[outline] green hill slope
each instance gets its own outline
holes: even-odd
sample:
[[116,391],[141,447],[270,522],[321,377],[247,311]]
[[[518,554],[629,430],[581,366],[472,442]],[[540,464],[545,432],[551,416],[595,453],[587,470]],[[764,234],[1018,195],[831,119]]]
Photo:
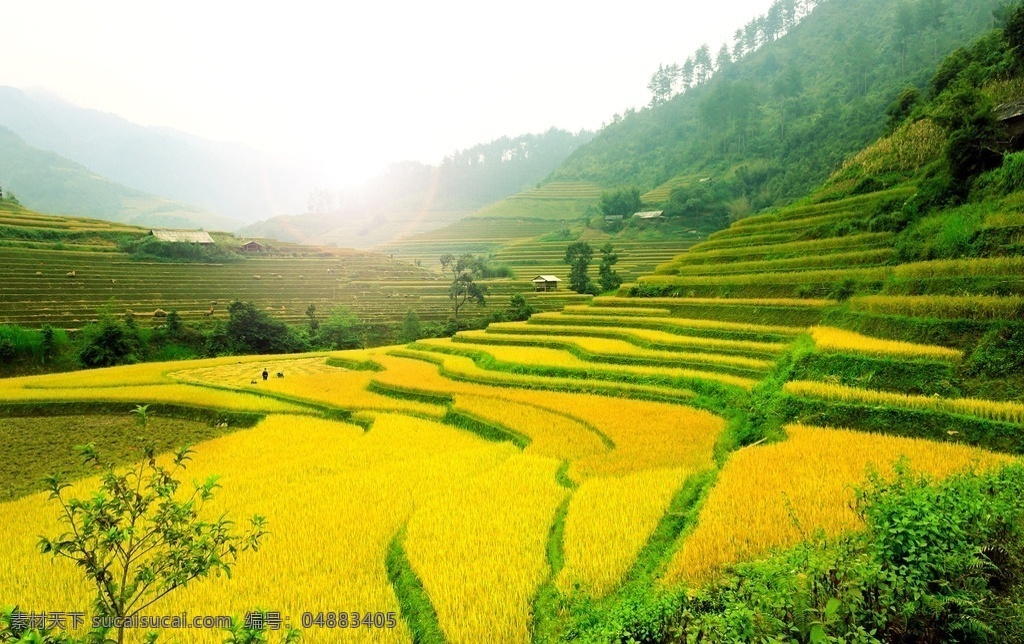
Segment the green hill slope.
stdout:
[[0,126],[0,186],[14,193],[23,204],[41,212],[87,217],[142,226],[153,226],[177,228],[201,228],[219,230],[231,229],[238,226],[238,221],[202,210],[192,206],[153,195],[112,182],[81,165],[53,153],[33,148],[8,129]]
[[[589,144],[580,148],[549,179],[553,181],[584,180],[611,187],[634,184],[647,191],[681,176],[709,177],[729,183],[729,199],[748,199],[755,209],[800,197],[822,182],[842,161],[881,134],[886,120],[885,109],[907,85],[922,87],[931,77],[938,62],[951,50],[966,43],[993,24],[992,12],[1000,3],[995,0],[956,3],[948,1],[834,0],[822,3],[788,34],[716,72],[713,79],[663,104],[618,117]],[[667,190],[649,199],[666,198]]]

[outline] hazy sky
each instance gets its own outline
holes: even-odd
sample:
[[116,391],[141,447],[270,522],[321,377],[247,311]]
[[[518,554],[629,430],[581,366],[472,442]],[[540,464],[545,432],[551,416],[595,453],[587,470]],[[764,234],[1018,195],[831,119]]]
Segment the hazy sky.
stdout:
[[46,89],[74,103],[112,113],[142,124],[167,126],[211,139],[240,142],[299,161],[316,162],[338,186],[369,176],[391,160],[435,162],[451,151],[503,136],[542,131],[552,126],[573,130],[598,128],[616,113],[648,102],[647,81],[659,63],[681,62],[704,41],[716,47],[751,18],[766,11],[772,0],[720,0],[714,4],[641,0],[612,3],[550,0],[393,2],[263,2],[99,0],[0,0],[0,85]]

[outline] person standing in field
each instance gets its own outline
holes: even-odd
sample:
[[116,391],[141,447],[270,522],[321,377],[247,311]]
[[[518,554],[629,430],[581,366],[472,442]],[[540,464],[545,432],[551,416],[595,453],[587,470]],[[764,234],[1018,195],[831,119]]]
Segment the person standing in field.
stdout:
[[262,378],[265,382],[266,381],[268,380],[269,374],[266,368],[265,367],[262,373]]

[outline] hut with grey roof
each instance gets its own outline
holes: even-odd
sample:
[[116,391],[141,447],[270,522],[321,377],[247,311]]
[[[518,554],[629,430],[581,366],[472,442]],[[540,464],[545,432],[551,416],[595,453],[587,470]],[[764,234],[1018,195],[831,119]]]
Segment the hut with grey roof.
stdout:
[[563,280],[555,276],[551,275],[540,275],[535,278],[532,281],[535,286],[535,290],[539,292],[557,291],[558,283]]

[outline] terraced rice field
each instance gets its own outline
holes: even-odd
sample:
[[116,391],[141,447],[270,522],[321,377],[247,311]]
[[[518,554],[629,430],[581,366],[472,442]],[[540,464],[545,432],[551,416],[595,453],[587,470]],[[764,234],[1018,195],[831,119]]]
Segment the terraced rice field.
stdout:
[[[33,327],[48,323],[74,329],[97,319],[103,311],[120,315],[131,309],[140,319],[153,318],[155,310],[177,310],[184,319],[227,319],[227,306],[232,300],[252,301],[275,317],[293,323],[305,323],[307,307],[313,303],[324,316],[337,305],[349,306],[363,322],[396,322],[411,308],[423,319],[443,321],[452,315],[447,283],[426,270],[382,255],[355,251],[333,251],[331,256],[316,258],[254,258],[226,264],[200,264],[141,262],[110,257],[108,253],[0,247],[0,265],[6,272],[6,282],[0,301],[0,324],[15,323]],[[493,304],[504,307],[512,293],[523,293],[537,309],[548,310],[589,298],[571,293],[536,294],[530,281],[503,281],[492,285]],[[488,308],[468,307],[464,312],[469,316],[489,314]]]
[[[1024,451],[1023,402],[957,394],[956,369],[968,359],[964,348],[919,337],[888,337],[870,330],[873,322],[937,325],[945,319],[982,325],[1020,318],[1018,293],[986,294],[994,282],[1015,283],[1023,265],[1014,257],[895,265],[890,234],[871,232],[816,238],[822,224],[849,221],[878,199],[906,194],[904,189],[837,202],[800,206],[752,218],[669,260],[670,245],[638,252],[636,266],[660,264],[659,275],[639,278],[639,284],[672,286],[658,297],[603,297],[537,296],[553,309],[530,318],[398,347],[292,356],[256,356],[146,365],[0,381],[0,410],[13,415],[64,402],[121,407],[157,401],[186,409],[251,411],[265,417],[255,426],[200,444],[194,474],[222,473],[224,490],[216,506],[236,516],[267,514],[272,535],[260,553],[240,562],[233,579],[204,580],[163,600],[158,612],[242,613],[257,605],[291,614],[340,608],[329,601],[343,595],[349,609],[395,613],[396,628],[352,633],[356,641],[423,641],[423,621],[451,642],[529,642],[546,622],[564,617],[542,600],[578,594],[615,601],[626,587],[697,585],[717,578],[734,562],[762,557],[819,531],[833,537],[861,526],[850,508],[851,487],[864,480],[870,466],[888,475],[898,457],[931,476],[1000,466]],[[56,531],[55,514],[42,493],[0,503],[0,589],[16,588],[21,605],[88,609],[88,595],[75,570],[43,559],[35,550],[36,534]],[[344,272],[348,287],[370,294],[376,286],[422,304],[447,302],[442,287],[397,260],[389,277],[358,275],[354,254]],[[557,247],[532,242],[512,244],[498,256],[527,271],[558,254]],[[830,290],[847,279],[877,285],[877,293],[841,300]],[[549,186],[546,200],[574,201],[578,186]],[[334,642],[335,633],[311,628],[303,641]],[[280,278],[255,280],[258,288],[299,279],[285,271]],[[914,393],[908,373],[942,394]],[[982,291],[959,292],[956,280],[974,279]],[[422,590],[418,611],[405,579],[411,577]],[[815,420],[853,408],[843,424]],[[68,286],[60,268],[53,268],[53,287]],[[325,270],[343,258],[309,259]],[[736,427],[756,433],[742,448]],[[173,278],[154,273],[152,281],[172,287]],[[202,632],[196,642],[220,641],[220,635]],[[506,295],[524,283],[505,280]],[[88,480],[76,483],[76,492],[95,486]],[[283,377],[257,378],[263,368]]]

